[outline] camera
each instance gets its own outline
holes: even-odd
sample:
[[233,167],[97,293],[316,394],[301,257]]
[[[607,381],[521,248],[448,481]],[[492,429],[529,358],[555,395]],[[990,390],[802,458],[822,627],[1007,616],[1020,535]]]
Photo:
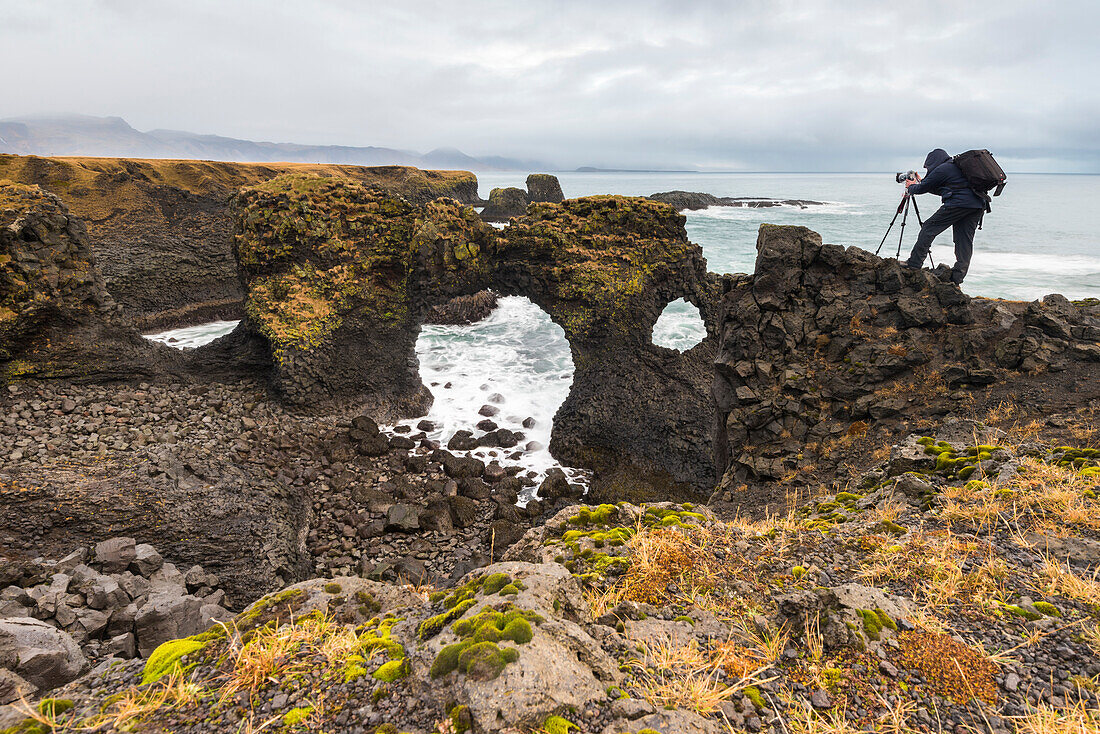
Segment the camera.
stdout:
[[896,182],[900,184],[907,180],[918,181],[918,175],[916,171],[911,170],[907,172],[900,172],[896,173]]

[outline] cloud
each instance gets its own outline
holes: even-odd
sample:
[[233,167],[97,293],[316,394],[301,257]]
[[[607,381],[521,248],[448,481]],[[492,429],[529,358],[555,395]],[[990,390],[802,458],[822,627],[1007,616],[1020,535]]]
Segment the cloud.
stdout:
[[1091,2],[937,2],[887,4],[865,0],[810,3],[784,2],[432,2],[417,0],[388,4],[335,0],[324,2],[99,0],[40,3],[0,0],[0,63],[18,76],[0,102],[0,117],[50,111],[122,116],[139,129],[172,128],[267,140],[385,146],[421,150],[452,145],[471,153],[540,157],[563,165],[724,166],[788,170],[884,170],[918,159],[930,148],[988,147],[1023,168],[1040,164],[1066,170],[1100,170],[1100,90],[1088,81],[1100,68],[1100,50],[1093,37],[1100,10]]

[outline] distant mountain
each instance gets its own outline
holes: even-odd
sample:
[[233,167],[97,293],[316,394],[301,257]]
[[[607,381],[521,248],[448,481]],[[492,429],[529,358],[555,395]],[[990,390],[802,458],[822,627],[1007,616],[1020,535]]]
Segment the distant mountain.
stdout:
[[98,117],[79,115],[62,115],[12,118],[0,120],[0,153],[31,154],[49,156],[94,156],[148,158],[174,158],[250,162],[297,162],[372,165],[408,165],[430,169],[495,170],[551,170],[552,166],[536,161],[524,161],[497,156],[479,158],[470,156],[454,148],[438,148],[426,154],[372,146],[364,147],[261,142],[172,130],[137,131],[120,117]]

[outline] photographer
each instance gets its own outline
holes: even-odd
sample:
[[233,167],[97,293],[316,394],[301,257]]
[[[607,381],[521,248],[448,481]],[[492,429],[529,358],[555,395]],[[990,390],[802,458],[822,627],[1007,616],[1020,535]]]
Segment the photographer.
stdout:
[[918,175],[905,181],[907,196],[928,193],[941,195],[942,205],[931,217],[924,221],[913,249],[904,266],[918,270],[929,253],[933,240],[947,228],[952,226],[956,261],[950,273],[951,281],[959,285],[965,277],[972,257],[974,236],[986,206],[948,154],[942,149],[935,149],[929,153],[925,160],[926,175],[923,179]]

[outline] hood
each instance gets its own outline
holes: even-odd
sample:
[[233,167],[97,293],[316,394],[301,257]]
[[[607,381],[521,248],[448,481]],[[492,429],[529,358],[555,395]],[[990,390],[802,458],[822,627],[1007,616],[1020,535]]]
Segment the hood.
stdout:
[[944,149],[937,148],[930,152],[925,159],[924,164],[926,171],[931,171],[940,165],[952,158]]

